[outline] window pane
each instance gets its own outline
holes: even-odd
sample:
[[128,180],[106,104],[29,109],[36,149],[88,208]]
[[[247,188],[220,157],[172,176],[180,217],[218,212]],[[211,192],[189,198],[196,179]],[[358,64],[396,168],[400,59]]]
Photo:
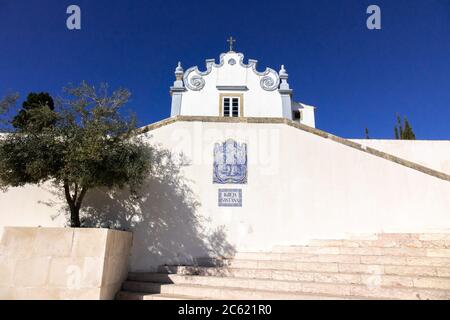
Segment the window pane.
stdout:
[[233,117],[238,117],[239,115],[238,109],[237,105],[235,108],[234,105],[232,109],[233,115],[232,113]]
[[223,97],[223,116],[230,117],[239,117],[239,113],[240,101],[239,97]]

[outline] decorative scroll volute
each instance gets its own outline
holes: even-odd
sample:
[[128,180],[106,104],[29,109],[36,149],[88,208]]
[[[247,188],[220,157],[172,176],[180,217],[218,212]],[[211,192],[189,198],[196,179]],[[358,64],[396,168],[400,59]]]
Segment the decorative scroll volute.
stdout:
[[213,59],[206,60],[206,71],[200,71],[197,66],[189,68],[184,74],[183,80],[186,88],[193,91],[199,91],[203,89],[205,85],[205,76],[211,73],[213,67],[218,68],[224,66],[225,56],[232,55],[231,59],[227,58],[227,61],[231,61],[230,65],[235,65],[236,63],[234,58],[236,58],[240,61],[238,65],[244,68],[251,68],[256,75],[260,77],[260,85],[263,90],[269,91],[273,91],[279,88],[280,82],[280,78],[278,74],[275,70],[268,68],[262,72],[257,71],[257,61],[250,59],[246,65],[243,61],[245,56],[241,53],[223,53],[220,57],[220,63],[217,65]]

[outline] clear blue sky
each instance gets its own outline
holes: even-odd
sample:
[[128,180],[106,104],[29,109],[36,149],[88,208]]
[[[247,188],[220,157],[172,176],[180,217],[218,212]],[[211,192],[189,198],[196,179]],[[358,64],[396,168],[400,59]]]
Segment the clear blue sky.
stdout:
[[[218,58],[220,53],[227,50],[226,38],[231,35],[237,39],[236,50],[244,53],[245,57],[259,60],[259,70],[269,66],[277,69],[285,63],[296,100],[318,106],[316,117],[319,128],[341,136],[354,138],[364,136],[364,128],[369,127],[372,138],[392,138],[396,112],[408,117],[419,139],[450,139],[450,0],[356,0],[236,1],[126,0],[121,1],[105,0],[0,0],[0,96],[9,90],[21,92],[23,98],[29,91],[47,91],[56,96],[66,84],[85,80],[92,83],[107,82],[113,87],[124,86],[134,94],[129,108],[137,114],[140,124],[144,125],[168,117],[170,112],[169,86],[173,83],[176,63],[180,59],[185,69],[196,64],[203,70],[205,58]],[[82,12],[82,31],[69,31],[66,27],[66,7],[71,4],[80,5]],[[382,31],[369,31],[366,27],[366,8],[371,4],[380,5],[382,14]]]

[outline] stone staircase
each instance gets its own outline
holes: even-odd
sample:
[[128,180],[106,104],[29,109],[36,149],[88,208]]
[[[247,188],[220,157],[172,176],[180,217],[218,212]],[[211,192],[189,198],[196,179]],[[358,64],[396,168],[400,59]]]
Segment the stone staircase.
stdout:
[[274,248],[272,252],[239,252],[233,258],[213,259],[202,259],[198,266],[161,266],[158,273],[130,273],[121,291],[117,294],[117,299],[148,300],[177,299],[237,299],[241,300],[318,299],[395,299],[446,300],[450,299],[450,234],[438,234],[380,234],[357,239],[335,240],[313,240],[306,246],[279,246]]

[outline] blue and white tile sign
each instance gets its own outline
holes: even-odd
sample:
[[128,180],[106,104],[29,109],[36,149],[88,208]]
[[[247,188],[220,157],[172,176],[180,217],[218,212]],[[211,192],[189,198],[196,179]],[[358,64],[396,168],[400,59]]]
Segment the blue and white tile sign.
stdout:
[[214,149],[213,184],[247,184],[247,143],[237,143],[234,139],[229,139],[222,143],[215,143]]
[[240,189],[219,189],[218,194],[218,203],[219,207],[242,207],[242,190]]

